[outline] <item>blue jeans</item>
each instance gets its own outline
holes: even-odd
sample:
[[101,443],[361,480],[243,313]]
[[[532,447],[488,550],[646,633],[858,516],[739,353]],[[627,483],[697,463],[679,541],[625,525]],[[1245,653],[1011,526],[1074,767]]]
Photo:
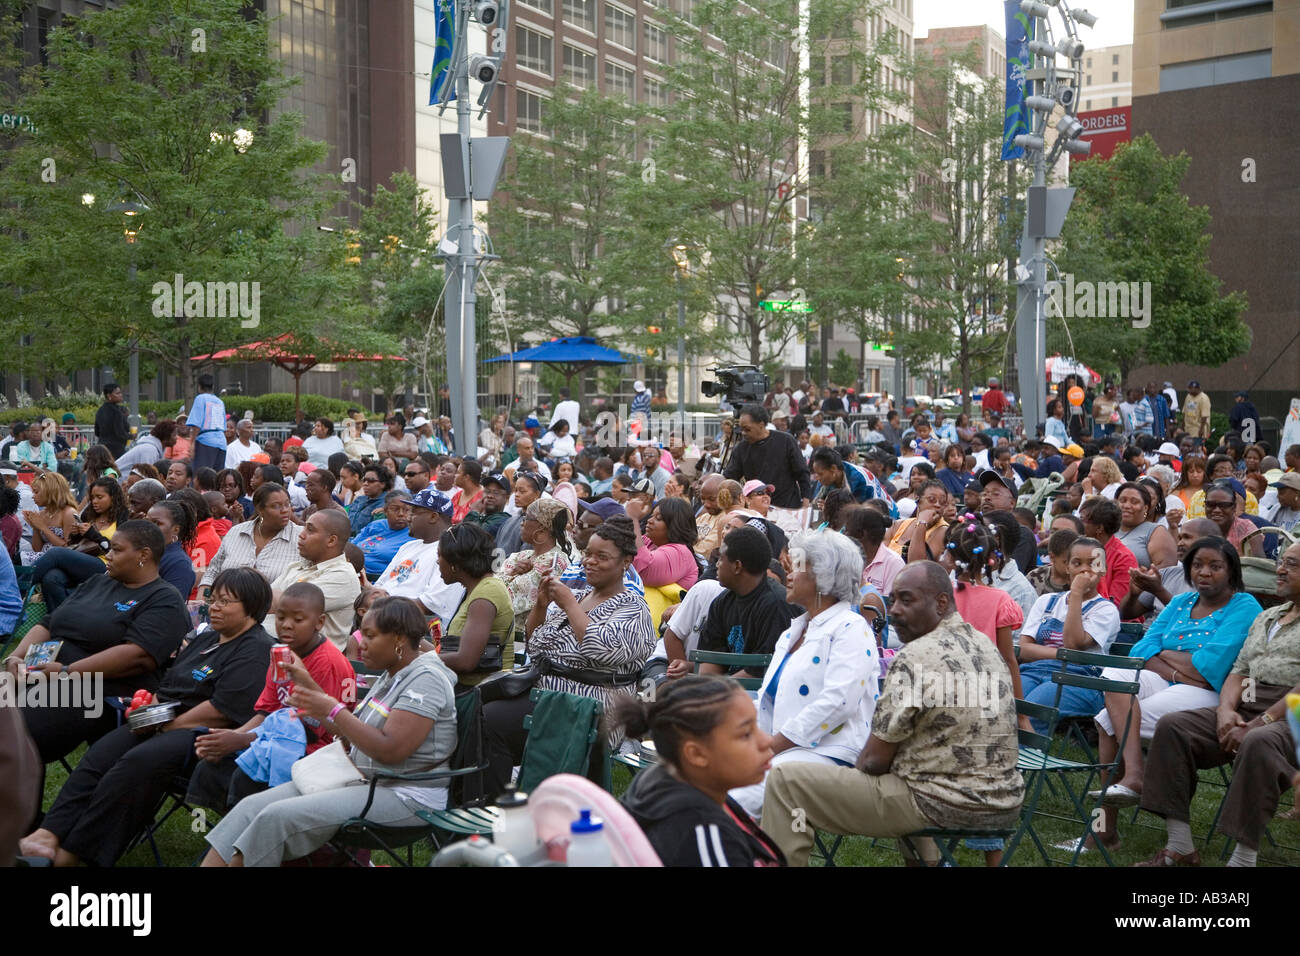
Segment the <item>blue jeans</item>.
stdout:
[[[1023,699],[1031,703],[1047,706],[1058,706],[1061,716],[1081,716],[1092,717],[1104,708],[1104,695],[1099,691],[1064,685],[1058,685],[1051,680],[1052,673],[1066,667],[1067,672],[1083,676],[1099,676],[1100,671],[1096,668],[1052,660],[1038,660],[1021,664],[1020,671]],[[1040,734],[1046,734],[1048,728],[1037,720],[1030,720],[1034,730]],[[1056,702],[1058,687],[1061,693],[1060,702]]]
[[41,585],[42,596],[48,611],[52,612],[65,601],[69,593],[77,588],[82,582],[106,571],[106,565],[99,558],[68,548],[61,547],[51,549],[39,557],[34,567],[33,583]]

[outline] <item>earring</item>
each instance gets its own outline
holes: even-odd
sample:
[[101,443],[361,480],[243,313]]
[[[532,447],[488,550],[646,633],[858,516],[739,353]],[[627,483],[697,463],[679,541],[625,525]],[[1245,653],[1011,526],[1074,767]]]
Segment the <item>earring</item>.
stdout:
[[403,656],[402,649],[400,645],[396,646],[396,655],[399,662]]
[[143,560],[141,559],[138,563],[138,567],[143,568],[144,564]]

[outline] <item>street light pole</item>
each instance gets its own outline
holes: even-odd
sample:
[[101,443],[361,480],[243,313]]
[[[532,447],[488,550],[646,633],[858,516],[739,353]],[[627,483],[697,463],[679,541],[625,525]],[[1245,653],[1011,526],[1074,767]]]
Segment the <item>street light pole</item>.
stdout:
[[685,411],[685,307],[682,272],[679,268],[677,277],[678,295],[678,341],[677,345],[678,381],[677,411],[681,423],[680,427],[684,430]]

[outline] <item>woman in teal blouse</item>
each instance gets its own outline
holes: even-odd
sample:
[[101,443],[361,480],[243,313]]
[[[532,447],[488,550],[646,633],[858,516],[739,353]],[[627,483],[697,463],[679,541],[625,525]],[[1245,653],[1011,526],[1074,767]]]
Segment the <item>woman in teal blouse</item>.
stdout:
[[[1104,801],[1109,809],[1138,803],[1143,785],[1142,739],[1150,739],[1160,718],[1168,713],[1218,705],[1218,693],[1243,644],[1252,622],[1263,610],[1254,597],[1245,592],[1240,560],[1235,549],[1224,538],[1208,537],[1194,541],[1183,559],[1184,575],[1194,590],[1177,595],[1152,623],[1128,656],[1145,659],[1137,695],[1106,693],[1106,709],[1095,718],[1100,728],[1099,751],[1102,761],[1113,760],[1126,721],[1131,721],[1124,748],[1121,780],[1106,791]],[[1132,670],[1105,669],[1102,676],[1117,680],[1133,680]],[[1116,840],[1112,812],[1101,834],[1108,844]]]

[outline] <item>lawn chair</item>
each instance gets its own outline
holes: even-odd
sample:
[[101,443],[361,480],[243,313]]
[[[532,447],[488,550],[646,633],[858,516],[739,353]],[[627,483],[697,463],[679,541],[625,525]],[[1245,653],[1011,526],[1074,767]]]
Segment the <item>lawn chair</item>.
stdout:
[[1018,767],[1025,778],[1025,794],[1018,826],[1011,828],[953,828],[931,827],[902,837],[901,842],[905,843],[918,858],[921,854],[913,841],[922,838],[932,839],[938,847],[943,865],[958,866],[953,851],[961,840],[999,838],[1007,841],[999,866],[1007,867],[1026,832],[1046,857],[1040,840],[1031,825],[1045,777],[1043,773],[1051,743],[1050,729],[1055,725],[1058,711],[1054,708],[1017,699],[1015,703],[1017,717],[1025,716],[1046,724],[1050,730],[1048,735],[1018,729],[1019,752]]
[[[708,663],[733,668],[743,668],[752,673],[766,670],[773,656],[769,654],[739,654],[720,652],[704,651],[696,649],[689,653],[688,660],[693,663]],[[762,676],[751,678],[735,678],[747,690],[760,690],[762,685]]]
[[[532,714],[525,717],[524,724],[529,731],[521,762],[517,784],[520,791],[530,792],[545,779],[558,773],[572,773],[592,779],[609,791],[609,762],[605,759],[603,746],[596,746],[602,734],[603,705],[598,700],[565,693],[534,688],[529,694],[536,703]],[[442,810],[420,810],[417,815],[439,833],[453,838],[492,834],[499,811],[493,806],[459,806]]]

